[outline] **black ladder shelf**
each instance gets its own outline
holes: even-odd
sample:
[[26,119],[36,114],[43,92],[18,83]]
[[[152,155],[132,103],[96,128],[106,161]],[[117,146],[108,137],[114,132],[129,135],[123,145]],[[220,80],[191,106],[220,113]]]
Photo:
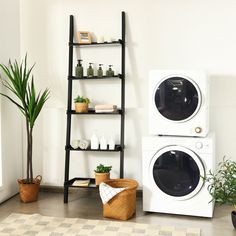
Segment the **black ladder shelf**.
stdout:
[[[67,128],[66,135],[65,158],[65,167],[64,190],[64,203],[68,203],[68,193],[70,187],[85,188],[92,188],[96,187],[94,178],[84,178],[76,177],[69,180],[70,158],[70,151],[81,151],[114,152],[120,152],[120,178],[124,178],[124,139],[125,105],[125,12],[122,11],[121,16],[121,39],[111,42],[97,43],[93,42],[89,44],[74,43],[74,20],[73,15],[70,15],[69,38],[69,57],[68,80],[68,90],[67,113]],[[115,150],[93,150],[89,148],[85,150],[77,149],[73,149],[70,144],[71,134],[71,121],[72,115],[120,115],[120,144],[115,146]],[[75,110],[72,110],[72,89],[74,80],[88,80],[86,79],[93,80],[91,79],[98,80],[108,79],[112,80],[115,79],[119,79],[121,83],[121,108],[114,113],[95,113],[95,109],[89,109],[89,113],[76,113]],[[73,53],[74,47],[88,47],[105,46],[109,46],[114,45],[121,46],[121,72],[122,73],[110,78],[105,76],[101,78],[96,77],[96,76],[88,78],[86,76],[82,78],[78,78],[73,75]],[[90,183],[88,187],[81,187],[73,186],[74,181],[85,179],[89,179]]]

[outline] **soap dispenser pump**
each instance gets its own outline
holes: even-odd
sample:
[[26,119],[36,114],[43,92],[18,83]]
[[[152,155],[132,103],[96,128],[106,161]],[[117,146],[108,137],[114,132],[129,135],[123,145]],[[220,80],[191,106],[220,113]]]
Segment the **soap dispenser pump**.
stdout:
[[99,64],[99,67],[97,71],[97,77],[101,78],[102,76],[103,78],[103,71],[101,66],[104,64]]
[[76,77],[81,78],[83,78],[83,68],[81,62],[83,61],[80,59],[79,58],[77,66],[75,68],[75,73]]
[[114,72],[111,67],[113,66],[111,65],[109,65],[109,68],[106,72],[106,76],[109,77],[113,77],[114,76]]
[[89,63],[89,66],[87,70],[87,76],[89,77],[93,77],[94,75],[94,69],[92,68],[92,64],[94,63]]

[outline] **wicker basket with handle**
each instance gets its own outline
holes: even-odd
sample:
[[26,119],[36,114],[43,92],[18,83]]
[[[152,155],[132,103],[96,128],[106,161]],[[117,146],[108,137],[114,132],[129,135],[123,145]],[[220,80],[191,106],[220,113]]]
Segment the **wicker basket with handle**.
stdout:
[[130,218],[135,214],[136,210],[136,191],[138,186],[138,182],[134,180],[130,179],[113,179],[105,181],[104,182],[112,187],[117,188],[121,188],[125,187],[126,189],[115,196],[107,203],[103,205],[103,216],[109,218],[117,219],[122,220],[126,220]]
[[29,184],[26,183],[26,179],[19,179],[17,180],[19,185],[20,200],[25,203],[37,201],[38,197],[38,195],[40,184],[43,176],[39,175],[35,178],[34,177],[33,183]]

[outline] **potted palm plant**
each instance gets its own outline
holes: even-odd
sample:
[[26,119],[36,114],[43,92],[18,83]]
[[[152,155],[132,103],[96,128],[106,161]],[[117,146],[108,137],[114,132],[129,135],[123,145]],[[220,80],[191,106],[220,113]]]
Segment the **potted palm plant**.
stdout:
[[42,108],[46,101],[49,97],[49,91],[50,90],[46,89],[42,92],[37,93],[35,87],[33,75],[31,75],[32,70],[34,66],[28,68],[27,65],[27,54],[24,59],[20,64],[16,60],[13,64],[9,59],[9,65],[0,64],[0,67],[5,75],[5,78],[1,77],[1,81],[4,87],[7,88],[12,96],[4,93],[0,93],[3,96],[9,100],[19,108],[20,112],[24,115],[26,127],[27,141],[27,158],[26,179],[22,179],[18,180],[19,186],[20,198],[22,202],[29,202],[36,201],[38,196],[39,187],[41,180],[41,176],[33,177],[32,146],[33,148],[33,129],[37,118]]
[[212,201],[215,201],[216,203],[233,205],[234,209],[231,213],[232,222],[234,226],[235,230],[236,228],[236,162],[234,161],[223,158],[223,161],[218,164],[218,168],[217,169],[214,173],[211,171],[207,174],[205,178],[202,178],[209,184],[208,189],[208,190],[212,197]]
[[104,166],[103,164],[99,164],[101,165],[98,165],[94,171],[95,171],[95,179],[96,185],[99,185],[100,183],[110,179],[110,172],[112,168],[112,166]]
[[87,98],[83,96],[79,96],[79,95],[74,99],[75,107],[75,111],[78,113],[87,113],[88,111],[88,105],[90,102],[91,101]]

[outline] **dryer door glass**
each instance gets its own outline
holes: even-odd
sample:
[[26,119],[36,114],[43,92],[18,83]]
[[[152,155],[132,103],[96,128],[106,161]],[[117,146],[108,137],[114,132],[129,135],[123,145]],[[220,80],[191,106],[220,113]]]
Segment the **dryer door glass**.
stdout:
[[181,121],[190,118],[196,111],[198,107],[200,100],[198,92],[195,85],[187,79],[180,77],[170,77],[162,82],[157,89],[154,96],[155,104],[159,112],[166,118],[173,121]]
[[159,156],[156,160],[153,167],[153,177],[156,184],[163,192],[171,196],[180,197],[185,196],[189,194],[194,191],[194,190],[198,185],[200,178],[200,171],[197,164],[193,158],[188,154],[182,151],[176,150],[172,150],[164,153]]

